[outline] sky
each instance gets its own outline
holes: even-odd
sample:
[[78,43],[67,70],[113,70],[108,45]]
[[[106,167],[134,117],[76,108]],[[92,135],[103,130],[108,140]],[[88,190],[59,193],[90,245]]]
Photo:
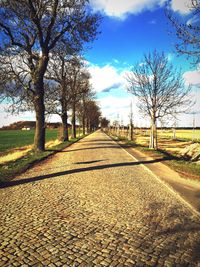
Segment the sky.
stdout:
[[[172,28],[164,12],[166,0],[90,0],[91,7],[94,12],[100,12],[103,18],[99,29],[100,33],[95,41],[91,44],[91,48],[86,50],[84,54],[88,68],[91,74],[91,83],[93,88],[96,93],[96,98],[101,108],[102,115],[106,117],[112,122],[117,120],[126,125],[129,123],[130,106],[132,101],[134,124],[139,127],[144,126],[149,126],[149,118],[143,118],[139,113],[137,107],[137,98],[127,92],[126,76],[126,72],[131,70],[135,64],[143,64],[143,54],[156,50],[160,52],[164,51],[168,59],[175,67],[180,68],[186,85],[192,84],[192,93],[191,97],[195,99],[196,103],[189,112],[178,117],[176,124],[179,126],[192,126],[195,118],[195,124],[200,127],[200,72],[197,66],[191,65],[191,60],[187,60],[185,56],[177,56],[175,49],[175,45],[177,41],[175,33],[170,33]],[[173,0],[169,3],[169,7],[180,19],[189,20],[193,19],[188,8],[188,0]],[[5,104],[1,104],[0,109],[0,117],[1,115],[0,127],[19,120],[34,120],[34,114],[28,112],[15,116],[7,115],[4,111]],[[59,117],[52,115],[50,121],[60,121]],[[166,121],[166,126],[171,126],[176,122],[172,121]]]

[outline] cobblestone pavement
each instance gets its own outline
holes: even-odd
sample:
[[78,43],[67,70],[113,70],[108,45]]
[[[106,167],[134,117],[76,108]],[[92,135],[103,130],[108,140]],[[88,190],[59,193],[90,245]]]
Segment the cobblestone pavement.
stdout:
[[199,220],[181,200],[178,196],[171,191],[145,169],[121,148],[107,137],[104,133],[96,132],[65,150],[55,155],[19,176],[15,182],[4,188],[0,188],[0,266],[80,266],[181,266],[200,266],[200,225]]

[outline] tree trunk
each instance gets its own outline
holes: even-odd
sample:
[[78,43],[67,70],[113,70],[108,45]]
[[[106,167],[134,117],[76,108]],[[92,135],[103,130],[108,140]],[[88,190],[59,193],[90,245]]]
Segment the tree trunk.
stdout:
[[149,148],[152,149],[157,149],[157,135],[156,120],[154,116],[151,121],[150,137]]
[[86,127],[85,122],[85,98],[83,94],[83,109],[82,118],[82,122],[83,134],[84,136],[86,131],[85,130]]
[[34,105],[36,116],[36,124],[34,140],[34,150],[37,151],[44,151],[45,149],[45,115],[44,96],[44,92],[42,92],[43,85],[42,83],[41,88],[40,95],[35,96]]
[[62,142],[67,141],[69,140],[68,129],[68,125],[67,121],[68,115],[67,117],[67,112],[65,112],[61,115],[62,123],[62,131],[61,136],[60,138]]
[[83,115],[82,120],[82,124],[83,134],[84,136],[86,134],[85,127],[86,129],[85,124],[85,116]]
[[176,138],[176,128],[173,128],[173,138],[171,139],[175,140]]
[[72,110],[72,138],[76,138],[76,113],[75,115],[76,112],[75,103],[73,103]]
[[133,138],[133,125],[134,124],[130,123],[129,130],[130,131],[129,136],[129,140],[131,140],[132,142]]
[[44,94],[44,83],[43,81],[45,72],[47,68],[48,63],[48,59],[49,60],[47,55],[43,55],[39,60],[37,70],[31,75],[34,86],[35,95],[34,100],[34,107],[36,115],[36,126],[34,140],[34,150],[37,151],[44,151],[45,149],[45,115]]
[[89,128],[89,132],[91,133],[93,129],[92,128],[91,122],[90,121]]
[[87,132],[88,134],[90,131],[89,127],[90,127],[89,119],[87,118],[86,124]]

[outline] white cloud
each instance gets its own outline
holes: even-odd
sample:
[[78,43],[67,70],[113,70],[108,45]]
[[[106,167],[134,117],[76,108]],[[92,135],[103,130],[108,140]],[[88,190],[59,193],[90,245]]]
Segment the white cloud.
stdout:
[[183,74],[183,77],[185,81],[185,84],[188,85],[190,84],[194,86],[200,86],[200,70],[195,70],[193,71],[188,71]]
[[178,12],[184,15],[188,14],[189,13],[190,13],[191,0],[172,0],[171,3],[171,7],[173,11]]
[[124,19],[127,15],[128,14],[136,14],[146,9],[150,10],[157,7],[158,6],[163,5],[166,0],[116,0],[91,0],[91,4],[94,10],[103,12],[108,16],[116,17],[122,19]]
[[[137,14],[145,10],[151,10],[163,5],[169,1],[167,0],[115,0],[91,0],[90,2],[92,7],[95,11],[99,11],[105,13],[107,16],[114,17],[121,19],[125,19],[126,18],[128,14]],[[185,15],[191,12],[190,5],[191,7],[191,0],[171,0],[170,3],[170,7],[174,12],[178,12],[183,15]],[[154,20],[148,22],[154,24],[157,22]]]
[[106,65],[102,67],[96,66],[91,66],[88,68],[91,75],[91,83],[95,91],[99,92],[108,91],[112,88],[119,87],[123,85],[123,79],[120,73],[119,74],[117,70],[115,67],[108,65]]
[[116,120],[118,120],[120,123],[122,120],[125,125],[128,124],[130,109],[130,105],[133,98],[134,97],[130,94],[123,92],[123,96],[116,96],[110,95],[106,97],[99,99],[100,104],[103,116],[107,117],[111,122],[111,123]]
[[[138,126],[149,126],[149,117],[142,118],[136,106],[138,99],[132,95],[127,93],[125,88],[126,84],[125,76],[130,72],[128,71],[123,71],[120,73],[116,72],[118,70],[111,66],[105,66],[101,68],[97,67],[102,76],[97,80],[103,81],[105,77],[104,74],[108,75],[108,71],[111,71],[112,75],[112,79],[110,78],[110,82],[115,83],[113,79],[114,76],[118,78],[119,80],[123,79],[123,84],[116,92],[116,94],[114,94],[115,91],[109,92],[106,97],[100,98],[98,100],[100,104],[103,116],[107,117],[112,123],[114,120],[123,121],[124,125],[127,125],[129,122],[130,104],[132,100],[133,103],[134,124]],[[189,71],[185,72],[183,76],[185,80],[186,84],[191,84],[195,86],[191,94],[191,98],[196,101],[195,105],[192,107],[190,112],[196,112],[196,125],[200,126],[200,116],[198,115],[200,111],[200,93],[198,89],[198,84],[200,84],[200,74],[197,70],[195,71]],[[179,126],[191,126],[192,118],[193,114],[183,114],[179,116]],[[106,89],[106,86],[102,87]],[[170,126],[169,124],[165,126]],[[173,55],[168,55],[171,56],[173,57]]]

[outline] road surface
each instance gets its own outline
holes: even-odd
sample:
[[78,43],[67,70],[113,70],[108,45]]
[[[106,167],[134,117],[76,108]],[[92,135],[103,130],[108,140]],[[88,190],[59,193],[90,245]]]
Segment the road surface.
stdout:
[[0,188],[0,266],[87,266],[181,266],[200,266],[200,224],[199,219],[179,197],[165,186],[162,182],[145,169],[140,163],[135,161],[129,154],[103,133],[98,131],[83,139],[79,142],[49,158],[23,174],[4,188]]

